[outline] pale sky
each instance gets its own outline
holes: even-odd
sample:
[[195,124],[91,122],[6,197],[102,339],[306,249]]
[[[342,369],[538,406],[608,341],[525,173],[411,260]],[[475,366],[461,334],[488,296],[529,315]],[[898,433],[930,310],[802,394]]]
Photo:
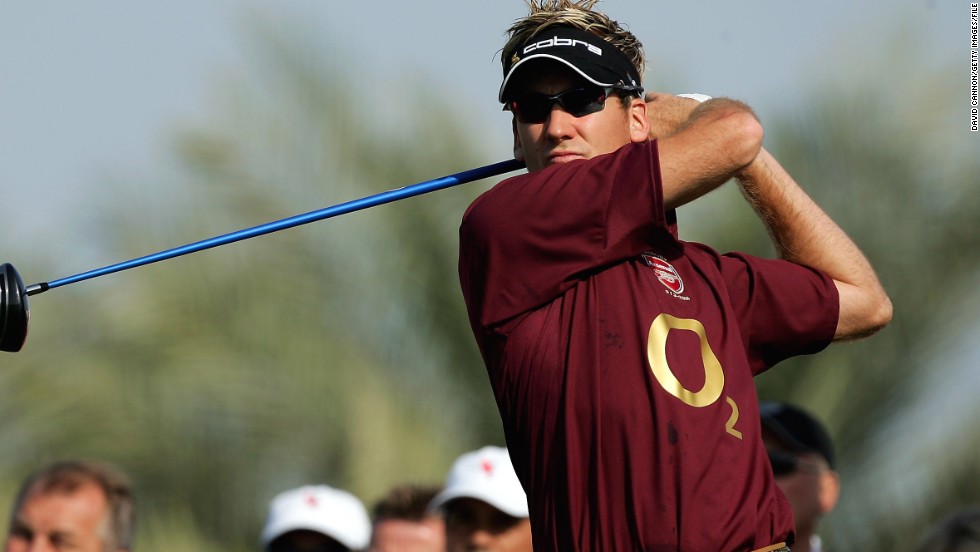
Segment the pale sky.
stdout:
[[[174,130],[205,119],[220,96],[219,86],[228,76],[246,72],[252,52],[243,37],[255,21],[269,22],[287,32],[315,32],[324,53],[352,76],[351,89],[398,107],[400,86],[410,74],[427,80],[471,110],[474,139],[486,143],[485,164],[505,159],[511,154],[509,118],[495,101],[501,75],[497,55],[507,25],[527,12],[523,0],[387,0],[334,2],[327,0],[167,0],[161,3],[126,0],[0,0],[0,262],[13,262],[28,284],[64,277],[123,260],[87,257],[75,250],[86,237],[67,221],[82,199],[98,190],[106,175],[150,174],[167,164],[169,142]],[[903,75],[880,83],[881,99],[903,95],[902,83],[914,82],[917,69],[902,52],[917,51],[923,64],[950,65],[962,72],[962,86],[927,100],[963,105],[963,127],[950,129],[948,140],[980,145],[980,134],[967,132],[969,101],[969,1],[960,0],[822,0],[712,0],[708,1],[604,0],[599,8],[626,25],[644,42],[649,62],[645,88],[673,93],[696,92],[740,98],[753,106],[765,125],[776,114],[790,112],[817,89],[847,89],[853,76],[868,70],[865,50],[880,52],[898,37],[909,37],[894,57],[875,57],[889,68],[875,73]],[[26,259],[10,258],[12,243],[47,260],[56,273],[40,274]],[[918,423],[923,409],[915,408],[899,422],[902,429]],[[976,365],[977,348],[963,348],[964,367]],[[434,169],[433,179],[463,168]],[[156,185],[162,179],[151,179],[132,186]],[[380,121],[365,121],[384,133]],[[383,190],[410,183],[392,181]]]
[[[351,87],[398,104],[398,85],[407,74],[420,75],[470,107],[488,147],[486,164],[509,156],[509,125],[495,100],[500,77],[497,55],[506,26],[527,12],[523,0],[330,2],[322,0],[172,0],[148,3],[125,0],[48,1],[0,0],[0,216],[5,240],[32,240],[37,248],[72,248],[46,239],[82,239],[63,235],[60,220],[108,174],[150,173],[165,160],[169,138],[175,127],[203,118],[216,96],[217,82],[249,65],[243,38],[251,20],[271,21],[285,30],[304,29],[318,32],[317,40],[356,76]],[[964,76],[968,78],[969,3],[958,0],[872,1],[867,2],[766,0],[690,2],[661,2],[650,0],[604,0],[599,7],[628,26],[645,43],[650,65],[645,85],[649,91],[669,83],[688,88],[666,92],[700,92],[746,99],[762,117],[788,107],[815,82],[814,74],[855,74],[863,48],[873,48],[895,36],[905,24],[915,24],[926,58],[937,61],[965,55]],[[119,260],[102,258],[96,265],[67,267],[63,276]],[[882,94],[901,93],[883,83]],[[966,82],[957,97],[967,97]],[[895,60],[896,72],[908,68]]]

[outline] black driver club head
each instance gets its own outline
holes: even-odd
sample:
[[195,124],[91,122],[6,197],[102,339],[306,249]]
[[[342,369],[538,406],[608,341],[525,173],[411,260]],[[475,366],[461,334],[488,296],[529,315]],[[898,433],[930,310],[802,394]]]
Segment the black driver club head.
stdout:
[[0,350],[8,352],[16,352],[21,349],[26,339],[28,330],[29,310],[26,288],[22,279],[14,267],[10,263],[0,264]]

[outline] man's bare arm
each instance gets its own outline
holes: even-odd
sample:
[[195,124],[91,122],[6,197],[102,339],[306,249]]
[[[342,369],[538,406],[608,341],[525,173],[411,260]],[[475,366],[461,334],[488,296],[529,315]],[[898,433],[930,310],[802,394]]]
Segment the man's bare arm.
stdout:
[[647,115],[651,125],[650,138],[658,140],[658,146],[665,204],[669,210],[696,199],[721,185],[750,164],[761,149],[763,130],[750,108],[741,102],[724,98],[712,99],[700,104],[695,100],[664,94],[652,93],[647,95]]
[[856,339],[872,334],[887,325],[892,316],[892,306],[870,263],[857,246],[844,232],[798,185],[769,152],[763,148],[753,161],[737,175],[740,188],[766,226],[781,258],[792,262],[821,270],[833,278],[840,294],[840,313],[834,340]]
[[[823,212],[768,152],[761,148],[761,127],[752,115],[756,130],[744,117],[752,111],[739,102],[722,99],[709,100],[701,104],[696,100],[652,92],[646,96],[651,139],[659,139],[666,205],[670,208],[684,204],[710,191],[732,176],[736,176],[742,191],[767,227],[781,258],[824,271],[834,280],[840,294],[840,312],[835,340],[857,339],[875,333],[892,319],[892,305],[869,262],[856,245],[830,217]],[[752,136],[758,135],[758,147],[753,150]],[[749,162],[737,168],[750,155]],[[714,132],[724,133],[712,138]],[[704,151],[715,153],[705,156]]]

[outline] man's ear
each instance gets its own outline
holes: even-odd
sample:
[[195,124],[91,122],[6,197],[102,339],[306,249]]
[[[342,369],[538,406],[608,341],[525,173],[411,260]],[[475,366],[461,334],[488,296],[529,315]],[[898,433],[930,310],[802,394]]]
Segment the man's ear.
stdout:
[[631,142],[643,142],[649,140],[650,127],[646,112],[647,106],[642,98],[633,98],[628,109],[629,129]]
[[839,475],[834,470],[825,470],[820,474],[819,503],[822,513],[826,514],[832,511],[836,505],[840,494],[840,484]]
[[514,159],[525,163],[524,152],[517,129],[516,118],[512,117],[513,146],[514,155]]

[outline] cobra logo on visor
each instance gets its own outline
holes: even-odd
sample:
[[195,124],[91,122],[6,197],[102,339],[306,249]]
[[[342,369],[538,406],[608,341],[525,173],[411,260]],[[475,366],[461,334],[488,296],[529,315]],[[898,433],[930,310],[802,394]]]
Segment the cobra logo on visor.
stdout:
[[582,46],[592,53],[601,56],[603,51],[598,47],[585,41],[568,38],[560,38],[556,36],[552,38],[526,45],[522,53],[527,54],[533,51],[554,47],[571,47]]

